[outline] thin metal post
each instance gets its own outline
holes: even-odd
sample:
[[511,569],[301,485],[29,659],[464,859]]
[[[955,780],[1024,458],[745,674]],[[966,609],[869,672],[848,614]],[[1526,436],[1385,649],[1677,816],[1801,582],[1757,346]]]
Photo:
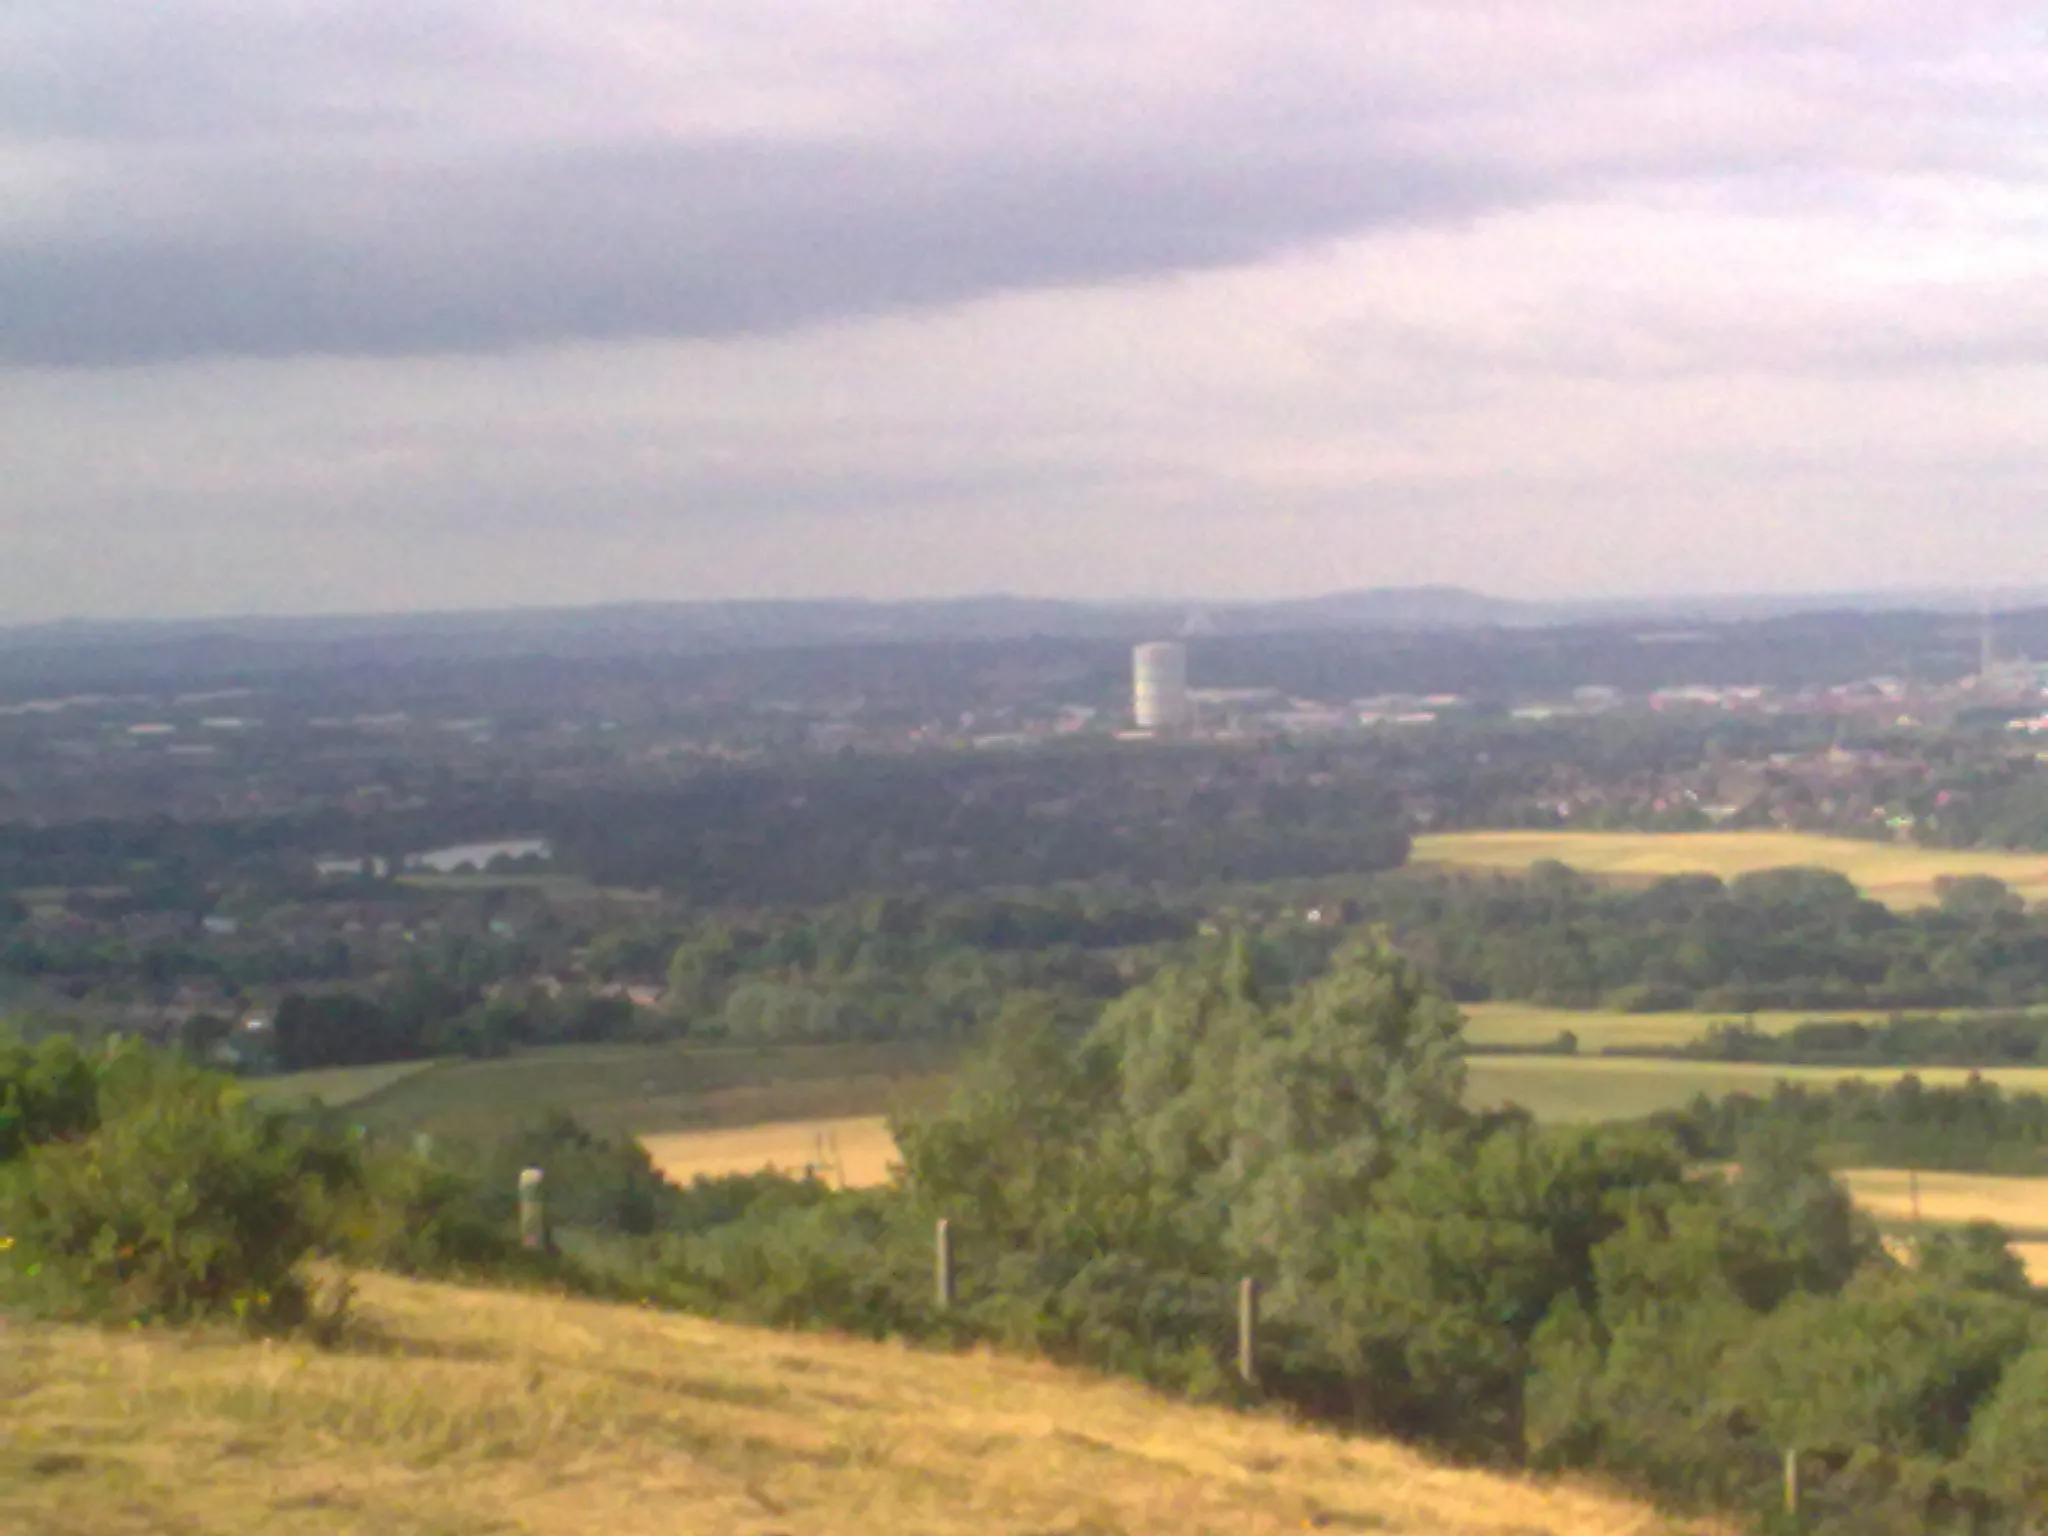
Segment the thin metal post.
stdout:
[[1801,1497],[1800,1478],[1800,1452],[1796,1447],[1786,1449],[1784,1456],[1784,1505],[1787,1516],[1796,1523],[1800,1514]]

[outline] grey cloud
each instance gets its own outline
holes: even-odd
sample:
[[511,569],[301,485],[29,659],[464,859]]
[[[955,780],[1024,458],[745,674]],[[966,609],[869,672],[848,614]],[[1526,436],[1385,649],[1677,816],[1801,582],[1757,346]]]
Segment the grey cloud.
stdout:
[[649,144],[395,168],[288,165],[193,189],[183,217],[0,250],[0,362],[83,365],[162,361],[198,355],[387,354],[488,350],[582,339],[765,332],[809,321],[939,303],[1011,288],[1060,286],[1245,261],[1279,248],[1368,226],[1463,214],[1515,195],[1507,177],[1349,152],[1298,154],[1267,145],[1192,159],[1165,153],[1074,163],[751,145],[687,146]]
[[[1958,0],[1937,27],[1915,3],[1682,3],[1646,8],[1577,0],[1515,10],[1395,1],[1368,8],[1317,0],[1132,0],[1112,10],[996,0],[971,8],[906,0],[687,7],[617,0],[593,14],[559,0],[212,0],[14,0],[0,19],[0,169],[44,182],[35,224],[0,213],[0,365],[103,366],[205,357],[485,353],[571,341],[740,335],[1010,292],[1234,265],[1355,232],[1461,218],[1606,182],[1755,174],[1796,158],[1814,166],[1978,163],[2021,152],[1986,131],[1981,72],[1943,83],[1917,64],[2019,14],[2018,0]],[[745,99],[722,120],[702,102],[729,87]],[[1914,109],[1931,101],[1950,131],[1929,135]]]

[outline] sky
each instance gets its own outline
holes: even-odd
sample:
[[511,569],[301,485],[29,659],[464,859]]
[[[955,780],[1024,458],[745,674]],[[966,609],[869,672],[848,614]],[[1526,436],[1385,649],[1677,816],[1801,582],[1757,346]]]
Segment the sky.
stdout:
[[7,0],[0,8],[0,620],[475,608],[703,598],[1016,594],[1223,601],[1440,582],[1525,598],[2048,585],[2048,0],[953,0]]

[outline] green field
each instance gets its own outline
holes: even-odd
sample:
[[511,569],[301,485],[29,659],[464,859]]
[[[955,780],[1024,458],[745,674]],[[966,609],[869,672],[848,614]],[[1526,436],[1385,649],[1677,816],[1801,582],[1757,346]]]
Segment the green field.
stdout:
[[[458,1138],[491,1139],[559,1108],[601,1134],[658,1137],[688,1131],[881,1115],[941,1098],[956,1051],[937,1044],[878,1043],[760,1048],[737,1046],[582,1046],[530,1052],[501,1060],[339,1070],[264,1081],[256,1090],[270,1098],[319,1097],[329,1104],[349,1103],[358,1122],[397,1134],[425,1131]],[[1825,1084],[1856,1076],[1887,1083],[1911,1071],[1930,1084],[1958,1084],[1971,1074],[1962,1068],[1812,1068],[1617,1058],[1533,1056],[1474,1057],[1469,1064],[1468,1100],[1477,1108],[1515,1102],[1545,1120],[1574,1121],[1629,1118],[1684,1105],[1697,1093],[1765,1092],[1779,1079]],[[2009,1088],[2048,1093],[2048,1067],[1985,1069],[1983,1077]],[[1526,1026],[1545,1039],[1556,1033],[1547,1020]]]
[[329,1106],[351,1105],[384,1091],[402,1081],[435,1069],[435,1062],[399,1062],[357,1067],[328,1068],[267,1078],[251,1078],[245,1085],[254,1099],[275,1103],[286,1103],[316,1100]]
[[[1717,1012],[1632,1013],[1554,1008],[1516,1002],[1481,1002],[1460,1005],[1467,1018],[1466,1038],[1473,1047],[1533,1047],[1551,1042],[1564,1030],[1577,1035],[1581,1052],[1595,1055],[1602,1050],[1678,1046],[1701,1037],[1717,1026],[1739,1023],[1773,1035],[1808,1022],[1882,1022],[1894,1010],[1882,1009],[1839,1011],[1764,1010],[1753,1013]],[[1914,1010],[1913,1016],[1969,1017],[1974,1010]]]
[[[531,1051],[498,1060],[442,1062],[422,1071],[414,1066],[351,1101],[356,1120],[375,1129],[399,1133],[425,1131],[465,1139],[491,1139],[557,1109],[568,1111],[591,1130],[607,1135],[654,1135],[697,1128],[885,1113],[929,1088],[957,1057],[952,1048],[930,1043],[878,1043],[816,1046],[592,1045]],[[272,1095],[309,1096],[308,1084],[331,1074],[309,1074],[271,1080],[264,1089]]]
[[[1695,1094],[1765,1093],[1779,1080],[1822,1086],[1854,1077],[1886,1085],[1910,1073],[1931,1086],[1957,1086],[1969,1080],[1971,1069],[1934,1067],[1849,1069],[1594,1058],[1512,1056],[1475,1058],[1469,1062],[1467,1101],[1475,1107],[1493,1107],[1512,1101],[1547,1121],[1587,1121],[1630,1118],[1684,1106]],[[2048,1093],[2048,1067],[1986,1068],[1978,1075],[2008,1090]]]
[[1556,860],[1590,875],[1639,883],[1679,873],[1708,873],[1728,878],[1773,867],[1804,866],[1831,868],[1849,877],[1868,895],[1902,909],[1932,903],[1935,883],[1942,876],[1981,874],[1997,877],[2030,900],[2048,898],[2048,854],[1936,849],[1787,832],[1630,833],[1614,832],[1488,831],[1424,835],[1415,840],[1410,862],[1415,865],[1516,871],[1542,860]]

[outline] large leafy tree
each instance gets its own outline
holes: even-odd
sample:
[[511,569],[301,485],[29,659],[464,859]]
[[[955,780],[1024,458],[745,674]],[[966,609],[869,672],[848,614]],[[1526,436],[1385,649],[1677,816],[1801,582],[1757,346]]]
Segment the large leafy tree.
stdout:
[[1289,993],[1263,979],[1256,951],[1241,940],[1193,965],[1166,973],[1108,1009],[1097,1035],[1121,1068],[1121,1108],[1154,1180],[1186,1213],[1184,1228],[1205,1231],[1233,1263],[1279,1281],[1283,1305],[1311,1276],[1327,1224],[1363,1204],[1403,1150],[1459,1122],[1464,1075],[1460,1013],[1427,988],[1416,966],[1375,939],[1341,949],[1324,975]]

